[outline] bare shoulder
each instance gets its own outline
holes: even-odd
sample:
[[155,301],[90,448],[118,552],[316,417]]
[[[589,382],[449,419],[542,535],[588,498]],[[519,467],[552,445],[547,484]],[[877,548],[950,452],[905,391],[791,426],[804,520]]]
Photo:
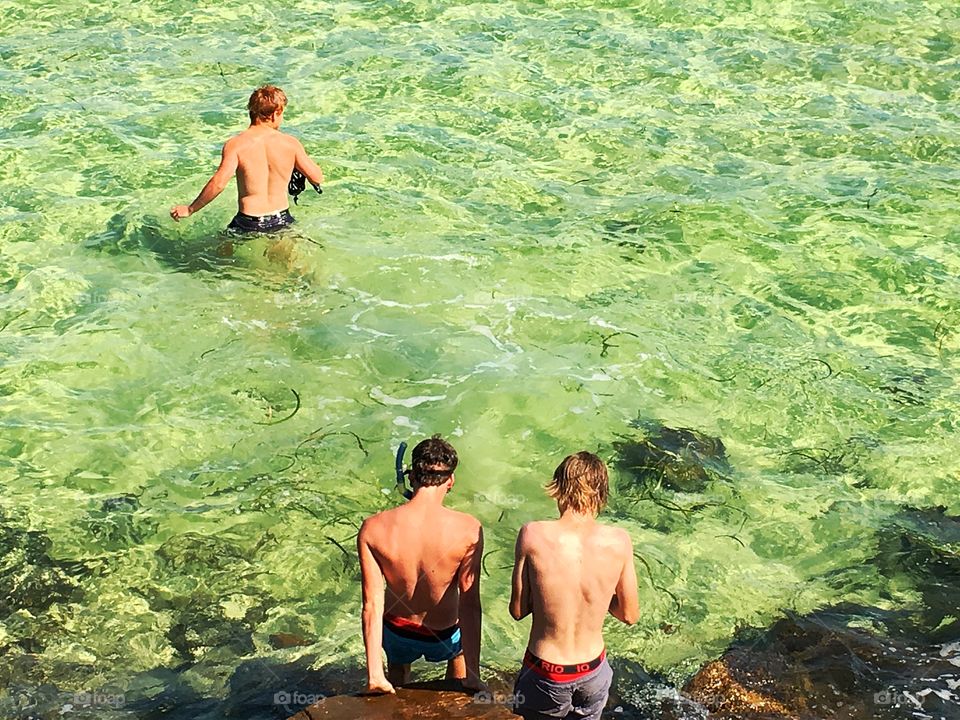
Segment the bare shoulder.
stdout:
[[628,552],[632,552],[632,539],[627,531],[617,527],[606,525],[599,525],[599,538],[602,543]]
[[227,139],[223,147],[224,152],[234,151],[244,144],[245,144],[247,140],[246,131],[244,131]]
[[467,513],[453,510],[449,510],[448,517],[453,524],[468,537],[475,538],[482,529],[481,524],[477,518]]
[[521,526],[518,536],[518,544],[523,547],[527,547],[537,542],[538,539],[542,538],[548,529],[549,525],[549,521],[530,521]]
[[368,540],[376,536],[384,525],[389,521],[387,515],[394,511],[391,509],[376,514],[365,519],[360,526],[359,537]]
[[302,147],[302,143],[294,136],[278,130],[275,136],[277,140],[290,146],[291,148],[298,149]]

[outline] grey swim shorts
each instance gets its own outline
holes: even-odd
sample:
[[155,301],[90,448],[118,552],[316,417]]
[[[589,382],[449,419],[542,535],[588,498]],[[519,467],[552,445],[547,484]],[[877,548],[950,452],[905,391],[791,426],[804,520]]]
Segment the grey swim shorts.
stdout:
[[514,713],[528,720],[542,720],[558,718],[575,718],[585,720],[599,720],[607,701],[613,674],[604,653],[593,661],[576,665],[557,665],[541,660],[527,651],[514,687]]

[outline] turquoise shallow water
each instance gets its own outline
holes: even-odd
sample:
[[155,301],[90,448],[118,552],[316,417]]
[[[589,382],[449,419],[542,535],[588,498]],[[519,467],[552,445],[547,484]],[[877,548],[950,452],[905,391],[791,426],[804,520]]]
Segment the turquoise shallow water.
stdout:
[[[0,1],[0,287],[0,509],[6,534],[5,581],[19,593],[1,609],[0,648],[10,664],[3,683],[156,697],[168,681],[217,705],[239,668],[311,657],[314,668],[356,667],[362,659],[353,535],[360,519],[399,500],[389,492],[395,445],[436,432],[451,436],[463,459],[451,505],[477,514],[487,527],[484,664],[511,669],[526,639],[506,609],[512,544],[519,524],[553,511],[540,489],[563,455],[587,447],[613,460],[615,442],[636,435],[638,421],[692,428],[723,439],[731,476],[690,497],[670,496],[686,513],[630,498],[630,478],[620,476],[608,518],[631,531],[639,555],[643,617],[637,628],[609,627],[610,651],[679,680],[722,651],[737,629],[844,600],[896,610],[923,602],[915,587],[873,564],[886,527],[906,506],[958,512],[960,296],[956,189],[960,174],[960,9],[946,2],[566,2],[118,3],[106,5]],[[220,143],[245,125],[244,103],[253,86],[270,81],[290,96],[286,129],[300,137],[329,177],[324,196],[303,195],[296,236],[280,243],[256,240],[221,258],[217,234],[234,212],[232,188],[199,215],[175,226],[165,215],[170,205],[191,200],[215,166]],[[275,650],[269,637],[297,633],[307,645]]]

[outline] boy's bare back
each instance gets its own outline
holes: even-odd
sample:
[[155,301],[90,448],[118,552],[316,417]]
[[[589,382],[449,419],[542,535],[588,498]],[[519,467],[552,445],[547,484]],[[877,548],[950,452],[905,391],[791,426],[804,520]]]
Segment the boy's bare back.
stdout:
[[606,613],[629,625],[637,622],[639,614],[638,592],[631,539],[625,531],[598,523],[595,518],[607,503],[610,481],[605,463],[593,453],[582,451],[566,457],[557,468],[546,490],[557,502],[560,518],[552,521],[531,522],[521,528],[516,546],[510,605],[511,615],[518,620],[533,614],[528,644],[514,687],[514,712],[528,720],[550,717],[576,717],[585,720],[600,720],[608,699],[613,672],[607,659],[602,632]]
[[236,172],[239,210],[245,214],[258,215],[286,208],[288,204],[287,195],[287,185],[295,165],[299,142],[291,136],[269,127],[261,125],[252,127],[227,141],[224,148],[224,154],[235,154],[237,161]]
[[[479,688],[480,641],[481,637],[480,567],[483,550],[482,526],[474,517],[443,507],[444,497],[453,489],[458,460],[455,448],[437,435],[420,442],[413,450],[410,480],[414,492],[406,504],[368,518],[361,526],[357,541],[361,572],[363,605],[362,625],[367,665],[367,692],[395,692],[394,683],[407,683],[411,664],[422,657],[430,662],[447,662],[447,678],[461,679],[466,687]],[[388,659],[388,673],[384,672],[382,652]]]
[[472,516],[440,506],[419,505],[411,502],[369,518],[363,525],[361,535],[386,580],[384,612],[417,622],[428,628],[443,629],[458,623],[459,585],[473,580],[469,576],[480,537],[480,523]]
[[602,630],[604,618],[611,610],[611,598],[622,598],[635,615],[636,582],[630,537],[623,530],[602,525],[589,517],[565,518],[558,520],[527,523],[518,536],[515,575],[515,585],[519,581],[522,594],[518,599],[522,613],[532,612],[533,620],[528,649],[539,657],[549,658],[552,662],[573,664],[598,656],[604,649]]
[[[299,140],[279,131],[287,98],[281,89],[271,85],[264,85],[253,92],[247,106],[251,122],[247,130],[229,139],[223,146],[220,165],[191,204],[173,206],[170,211],[171,217],[177,221],[190,216],[207,205],[225,189],[231,178],[236,174],[238,195],[238,215],[230,227],[244,232],[270,230],[295,222],[288,212],[287,189],[294,167],[316,186],[324,181],[322,170],[310,159]],[[265,216],[278,216],[283,214],[287,217],[271,220],[266,228],[257,221]],[[246,226],[236,223],[241,215],[248,216]]]

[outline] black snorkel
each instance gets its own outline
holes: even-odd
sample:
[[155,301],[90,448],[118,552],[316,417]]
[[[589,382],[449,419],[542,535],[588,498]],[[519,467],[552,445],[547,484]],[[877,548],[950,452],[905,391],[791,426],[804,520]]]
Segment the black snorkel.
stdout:
[[395,459],[396,481],[397,488],[406,499],[411,499],[414,493],[411,489],[407,488],[405,477],[408,472],[404,467],[404,457],[407,446],[407,442],[401,442],[398,448]]

